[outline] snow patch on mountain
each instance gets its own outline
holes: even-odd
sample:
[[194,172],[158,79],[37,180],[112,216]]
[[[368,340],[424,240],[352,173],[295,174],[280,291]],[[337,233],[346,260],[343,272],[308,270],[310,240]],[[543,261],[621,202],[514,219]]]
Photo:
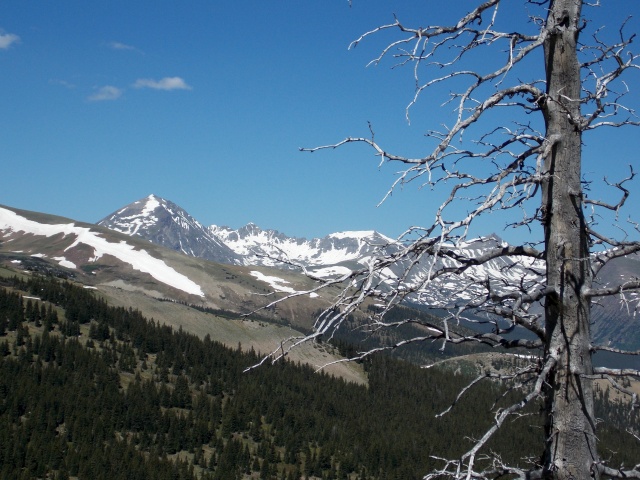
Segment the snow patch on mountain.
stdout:
[[[305,292],[301,292],[296,290],[291,287],[285,285],[291,283],[279,277],[269,276],[257,271],[251,271],[250,274],[260,281],[264,282],[268,284],[275,290],[280,292],[293,294],[296,293],[307,293]],[[314,292],[310,292],[309,294],[311,298],[318,297],[318,294]]]
[[353,271],[347,267],[341,266],[330,266],[317,269],[311,270],[310,271],[314,276],[322,278],[334,278],[343,276],[348,275]]
[[328,235],[329,238],[342,239],[356,239],[365,241],[373,237],[378,236],[385,239],[389,242],[392,242],[393,240],[387,237],[385,237],[372,230],[367,230],[363,231],[349,231],[339,232],[333,233]]
[[58,262],[61,266],[66,268],[77,269],[77,268],[76,264],[68,260],[64,257],[51,257]]
[[119,222],[111,227],[112,229],[131,236],[137,235],[140,230],[156,223],[158,219],[152,215],[156,208],[160,206],[160,202],[156,199],[154,195],[151,195],[145,199],[133,203],[136,205],[144,204],[143,205],[139,213],[135,213],[127,216],[121,216],[128,209],[124,208],[116,213],[119,217]]
[[161,206],[161,204],[155,196],[155,195],[152,194],[147,197],[145,205],[142,211],[143,215],[148,215],[152,213],[155,209]]
[[[77,226],[73,223],[65,224],[45,224],[32,221],[7,209],[0,208],[0,231],[9,236],[14,232],[22,232],[39,236],[51,237],[62,234],[64,238],[69,235],[75,236],[75,241],[64,250],[66,252],[81,244],[87,245],[93,249],[93,257],[89,260],[94,262],[105,255],[110,255],[125,263],[130,264],[134,269],[150,275],[157,280],[170,286],[194,295],[204,296],[201,287],[187,277],[170,267],[163,261],[153,257],[146,250],[135,250],[133,246],[123,241],[118,243],[109,242],[98,233],[92,231],[88,228]],[[63,257],[61,261],[67,262]]]

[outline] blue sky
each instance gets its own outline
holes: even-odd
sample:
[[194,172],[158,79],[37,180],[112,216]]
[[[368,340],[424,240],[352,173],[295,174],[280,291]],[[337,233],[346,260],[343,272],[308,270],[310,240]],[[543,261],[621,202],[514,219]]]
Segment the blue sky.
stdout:
[[[386,37],[375,38],[350,51],[347,45],[365,31],[393,20],[393,13],[412,25],[451,21],[456,10],[435,1],[354,0],[351,8],[347,0],[249,1],[65,1],[3,0],[0,4],[0,162],[6,175],[0,195],[0,204],[94,222],[126,204],[153,193],[178,203],[202,223],[239,227],[250,222],[294,236],[315,237],[342,230],[376,230],[394,237],[412,225],[428,225],[440,197],[410,185],[377,207],[395,177],[396,165],[379,168],[377,158],[362,145],[311,154],[298,152],[298,148],[334,143],[348,136],[368,136],[368,122],[372,122],[378,140],[401,153],[419,155],[428,152],[424,132],[439,125],[449,112],[430,109],[441,102],[427,98],[414,107],[411,125],[405,121],[405,107],[413,95],[412,71],[389,66],[365,67],[378,53]],[[631,162],[637,165],[640,130],[612,130],[586,138],[585,169],[597,176],[608,174],[613,180],[623,175]],[[595,21],[612,28],[629,13],[635,15],[627,29],[638,32],[640,1],[604,0]],[[630,102],[638,107],[639,75],[629,76]],[[503,234],[498,216],[488,217],[487,232]],[[464,14],[475,1],[454,2]]]

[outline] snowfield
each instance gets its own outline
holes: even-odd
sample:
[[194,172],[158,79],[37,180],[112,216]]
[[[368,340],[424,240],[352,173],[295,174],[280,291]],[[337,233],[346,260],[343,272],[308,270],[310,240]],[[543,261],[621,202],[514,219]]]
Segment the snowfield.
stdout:
[[[137,234],[140,229],[146,226],[155,224],[157,222],[157,218],[153,214],[154,211],[160,204],[156,198],[152,195],[146,199],[146,203],[143,209],[142,215],[136,215],[129,217],[124,217],[122,218],[128,220],[128,230],[119,230],[121,232],[132,236]],[[118,212],[120,215],[125,209],[124,209]]]
[[310,272],[314,275],[321,278],[328,278],[326,279],[348,275],[353,271],[348,268],[343,266],[337,265],[336,266],[332,266],[313,270]]
[[59,265],[60,265],[66,268],[77,269],[77,266],[72,262],[68,260],[64,257],[52,257],[54,261],[55,260],[58,261]]
[[[184,275],[171,268],[163,261],[153,257],[145,250],[135,250],[133,246],[123,241],[116,243],[109,242],[98,233],[84,227],[79,227],[72,223],[51,225],[38,223],[27,219],[7,209],[0,208],[0,231],[7,233],[20,231],[34,235],[50,237],[56,235],[74,235],[76,239],[64,252],[68,251],[83,243],[94,249],[94,256],[89,260],[95,262],[104,255],[110,255],[125,263],[130,264],[133,269],[149,274],[158,281],[187,293],[205,297],[201,287]],[[76,269],[76,265],[62,257],[55,258],[61,265]]]
[[[294,289],[282,284],[287,284],[291,283],[287,281],[278,277],[270,276],[265,275],[260,272],[256,271],[251,271],[250,274],[257,279],[266,283],[270,285],[274,290],[279,291],[285,293],[306,293],[304,292],[299,292]],[[319,296],[314,291],[308,294],[312,298]]]

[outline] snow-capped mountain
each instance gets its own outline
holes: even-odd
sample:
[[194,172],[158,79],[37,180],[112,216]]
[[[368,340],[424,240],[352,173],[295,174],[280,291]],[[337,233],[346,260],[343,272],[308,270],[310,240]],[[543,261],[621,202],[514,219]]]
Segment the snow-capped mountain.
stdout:
[[[295,271],[294,265],[303,266],[316,276],[330,276],[368,267],[378,251],[397,252],[404,246],[373,231],[335,233],[319,239],[292,238],[273,230],[263,230],[251,224],[237,230],[218,226],[205,227],[173,203],[152,195],[119,210],[102,221],[103,228],[49,215],[0,207],[0,260],[6,265],[83,279],[91,285],[102,285],[144,291],[153,296],[189,301],[198,298],[212,308],[246,311],[267,298],[255,292],[309,293],[317,284]],[[461,275],[453,271],[434,279],[429,276],[441,266],[455,267],[455,260],[437,255],[425,255],[419,262],[409,259],[384,269],[370,287],[385,293],[407,289],[416,292],[408,300],[430,307],[452,306],[483,294],[487,282],[494,290],[516,285],[527,290],[540,281],[544,266],[540,261],[518,256],[499,258],[468,269]],[[638,297],[630,292],[627,296],[628,303],[604,299],[592,307],[594,342],[638,348],[636,308]],[[598,285],[616,284],[640,277],[640,255],[636,254],[610,262],[595,279]],[[467,259],[504,245],[499,237],[489,236],[446,248],[460,251]],[[293,300],[301,311],[300,318],[309,319],[318,308],[316,291]],[[212,258],[216,262],[205,262],[196,257]]]
[[[378,251],[394,252],[403,247],[395,241],[375,231],[358,231],[334,233],[322,238],[309,239],[289,237],[275,230],[263,229],[252,223],[236,230],[214,225],[206,228],[173,202],[151,195],[121,209],[102,220],[99,224],[126,234],[138,236],[189,255],[235,265],[275,267],[286,270],[304,268],[315,275],[326,277],[345,273],[367,265]],[[536,271],[541,267],[528,259],[514,258],[499,258],[470,269],[463,275],[454,274],[442,276],[412,299],[426,305],[448,306],[467,300],[482,291],[484,282],[488,280],[495,284],[533,283],[539,281]],[[402,288],[423,284],[433,270],[444,263],[448,267],[454,267],[454,260],[428,257],[417,263],[410,259],[381,271],[379,289]],[[471,241],[456,247],[466,256],[477,256],[489,248],[498,246],[503,242],[495,235]],[[408,267],[410,274],[404,273]]]
[[[236,230],[225,227],[210,226],[210,231],[242,258],[246,265],[258,265],[282,268],[296,268],[303,267],[309,272],[321,278],[347,273],[351,270],[366,266],[376,254],[397,252],[402,246],[392,239],[374,231],[355,231],[334,233],[318,239],[291,238],[275,230],[264,230],[252,223]],[[431,282],[428,287],[411,297],[413,301],[422,305],[445,307],[461,303],[486,293],[484,283],[488,279],[496,289],[500,290],[502,285],[532,285],[539,282],[545,266],[539,261],[523,258],[506,258],[502,257],[471,268],[461,275],[454,273],[442,276]],[[400,289],[423,284],[430,272],[443,267],[453,268],[457,266],[452,258],[429,257],[410,265],[413,260],[402,261],[383,270],[380,274],[379,288],[383,290]],[[466,242],[454,247],[464,256],[477,257],[489,250],[504,245],[499,237],[492,235]]]
[[359,231],[335,233],[319,239],[310,239],[289,237],[275,230],[264,230],[251,223],[237,230],[226,227],[210,226],[210,232],[219,238],[236,253],[244,257],[245,263],[252,265],[261,265],[285,268],[290,264],[301,265],[308,267],[335,267],[353,262],[357,262],[363,258],[370,256],[375,249],[393,244],[393,240],[374,231]]
[[[543,261],[521,256],[498,257],[477,265],[472,265],[460,273],[456,270],[462,265],[450,255],[425,255],[418,261],[413,256],[399,260],[382,271],[380,290],[404,291],[409,289],[414,292],[408,298],[412,303],[438,308],[449,308],[481,299],[486,297],[486,286],[488,282],[496,293],[506,293],[516,288],[529,289],[540,282],[545,269]],[[442,248],[455,253],[461,258],[477,258],[491,251],[508,245],[495,235],[490,235],[454,245],[441,245]]]
[[207,229],[184,210],[172,202],[152,194],[145,198],[134,202],[122,208],[99,221],[98,225],[129,235],[142,237],[154,243],[191,256],[223,263],[239,265],[243,263],[240,257]]
[[155,243],[191,256],[228,264],[252,266],[273,266],[288,270],[299,264],[319,270],[326,267],[321,273],[332,273],[371,255],[374,250],[393,243],[392,239],[373,231],[335,233],[319,239],[310,239],[289,237],[275,230],[264,230],[252,223],[236,230],[215,225],[205,227],[175,203],[154,195],[149,195],[122,208],[99,221],[99,225],[128,235],[141,237]]
[[[101,221],[100,225],[131,235],[138,236],[194,257],[200,257],[227,264],[262,267],[274,267],[284,270],[299,270],[301,266],[316,276],[327,277],[344,274],[367,266],[378,252],[394,253],[403,248],[401,244],[377,232],[369,231],[334,233],[318,239],[293,238],[274,230],[263,229],[252,223],[236,230],[214,225],[206,228],[178,206],[157,196],[151,195],[123,208]],[[470,268],[461,275],[453,271],[432,279],[431,274],[442,266],[457,267],[452,257],[424,256],[419,262],[409,258],[392,265],[379,273],[377,285],[371,286],[383,292],[410,290],[416,292],[409,297],[412,302],[431,307],[447,308],[486,296],[487,282],[495,290],[505,292],[515,285],[528,290],[541,281],[544,270],[544,262],[525,257],[500,257]],[[593,316],[600,321],[594,327],[594,335],[599,341],[621,337],[606,329],[611,323],[607,319],[621,317],[613,323],[618,326],[635,324],[635,311],[626,312],[616,303],[605,307],[594,305]],[[464,257],[476,257],[496,247],[505,246],[499,237],[492,235],[445,248],[456,250]],[[606,283],[613,278],[634,278],[640,274],[640,261],[614,262],[602,272],[599,281]],[[621,270],[622,263],[632,270],[628,272]]]

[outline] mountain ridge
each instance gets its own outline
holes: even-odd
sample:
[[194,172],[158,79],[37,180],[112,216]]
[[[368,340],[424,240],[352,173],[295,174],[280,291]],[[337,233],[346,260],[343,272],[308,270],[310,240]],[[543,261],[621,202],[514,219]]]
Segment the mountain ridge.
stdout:
[[[222,244],[235,254],[232,261],[245,266],[275,267],[282,271],[291,270],[306,271],[317,277],[329,278],[347,274],[357,269],[367,268],[369,263],[377,254],[398,252],[402,247],[398,242],[375,231],[350,231],[333,233],[321,238],[310,239],[290,237],[276,230],[263,229],[252,222],[238,229],[213,225],[205,228],[217,244]],[[508,257],[489,261],[469,269],[462,275],[445,275],[431,282],[431,288],[419,290],[410,300],[416,304],[441,308],[451,308],[470,299],[472,295],[481,293],[485,280],[508,291],[508,285],[520,285],[524,288],[532,287],[542,280],[545,269],[543,261],[522,257]],[[633,312],[626,312],[617,305],[602,302],[605,306],[596,305],[592,310],[595,322],[593,330],[594,340],[599,344],[611,342],[640,348],[640,334],[635,333]],[[433,260],[426,259],[414,264],[407,261],[392,265],[381,272],[377,286],[382,292],[422,285],[432,266],[431,261],[448,266],[454,266],[454,260],[437,258]],[[481,255],[486,248],[506,245],[498,235],[492,234],[487,236],[469,240],[451,247],[470,257]],[[640,262],[633,262],[633,270],[622,268],[623,262],[613,262],[602,271],[603,281],[621,276],[640,276]],[[183,236],[182,244],[187,244],[195,229],[179,229],[174,222],[173,231]],[[151,195],[145,198],[147,202],[159,197]],[[616,319],[613,327],[610,318]],[[121,222],[124,226],[127,222],[122,218]]]
[[301,264],[307,267],[321,267],[352,263],[373,253],[376,248],[392,244],[394,240],[375,231],[352,231],[332,233],[324,237],[311,239],[292,237],[276,230],[264,229],[253,223],[234,229],[224,226],[213,225],[206,227],[176,204],[154,194],[150,194],[115,211],[96,223],[101,226],[132,236],[137,236],[187,255],[226,264],[252,266],[256,265],[285,268],[295,268]]
[[[341,287],[316,291],[317,283],[300,272],[303,268],[317,277],[333,278],[358,270],[366,270],[373,257],[384,250],[392,253],[403,246],[373,231],[336,233],[319,240],[292,239],[276,231],[263,230],[252,224],[235,239],[247,245],[253,243],[263,250],[244,257],[226,245],[227,263],[214,262],[195,256],[196,248],[183,248],[191,243],[180,235],[190,231],[198,241],[211,238],[222,245],[224,239],[204,227],[174,204],[166,202],[167,213],[152,215],[160,203],[159,197],[150,196],[137,203],[135,212],[119,209],[109,216],[121,231],[35,212],[0,208],[0,258],[5,265],[21,266],[74,276],[87,284],[136,291],[154,298],[167,297],[180,302],[201,304],[210,308],[229,310],[244,314],[263,308],[273,300],[294,293],[294,297],[264,312],[277,320],[284,318],[305,329],[311,329],[317,311],[330,305]],[[488,263],[463,275],[443,276],[427,290],[420,290],[410,301],[423,307],[449,308],[463,302],[482,287],[478,279],[504,285],[523,282],[533,285],[540,280],[544,265],[531,260],[514,258]],[[633,310],[628,311],[613,303],[601,302],[592,308],[593,342],[634,350],[640,347],[640,338]],[[374,286],[381,294],[423,282],[430,266],[427,260],[413,265],[409,275],[401,276],[406,263],[384,269]],[[640,275],[640,256],[636,256],[612,262],[603,269],[596,281],[602,284]],[[459,246],[465,255],[478,256],[487,245],[503,244],[497,235],[465,242]],[[155,230],[161,238],[170,238],[162,229],[168,229],[176,241],[170,249],[144,237]],[[262,236],[273,244],[256,242]],[[235,232],[227,228],[227,237]]]

